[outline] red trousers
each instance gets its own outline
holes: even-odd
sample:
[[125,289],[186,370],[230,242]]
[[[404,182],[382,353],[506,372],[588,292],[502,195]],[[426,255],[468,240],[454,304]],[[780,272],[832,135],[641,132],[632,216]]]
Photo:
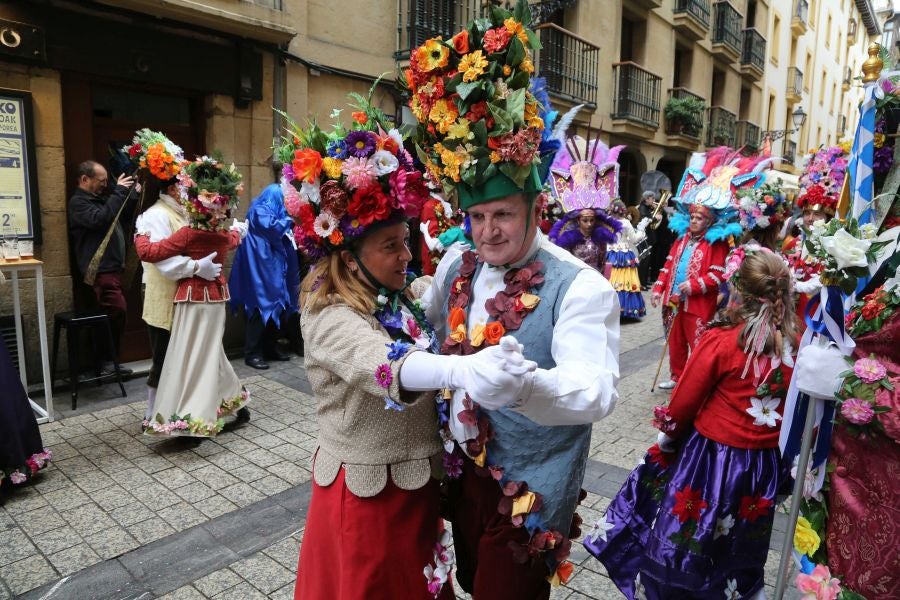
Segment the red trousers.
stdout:
[[502,495],[500,485],[491,477],[483,477],[475,473],[473,462],[465,457],[462,476],[452,484],[450,509],[454,544],[457,563],[457,578],[460,586],[476,600],[547,600],[550,594],[549,571],[543,560],[521,564],[514,561],[510,543],[525,544],[531,537],[524,527],[518,528],[511,525],[509,516],[498,514],[497,507]]
[[678,311],[673,320],[669,333],[669,345],[668,349],[671,377],[673,381],[678,381],[683,371],[690,352],[695,346],[697,342],[698,332],[706,321],[692,314]]
[[[426,565],[434,563],[433,549],[440,536],[442,528],[439,512],[439,485],[434,479],[421,489],[409,491],[396,487],[389,477],[386,487],[374,497],[366,498],[357,497],[346,488],[343,467],[333,482],[323,487],[314,483],[300,555],[294,598],[300,600],[435,600],[427,590],[427,583],[423,571]],[[438,600],[454,599],[452,584],[449,580],[441,590]]]
[[107,351],[107,359],[118,363],[118,348],[125,323],[127,307],[122,287],[123,271],[97,273],[93,288],[99,309],[107,314],[110,320],[115,347]]

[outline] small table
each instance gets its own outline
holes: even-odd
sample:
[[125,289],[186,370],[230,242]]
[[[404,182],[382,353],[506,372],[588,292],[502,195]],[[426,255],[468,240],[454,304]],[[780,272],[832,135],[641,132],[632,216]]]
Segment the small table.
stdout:
[[39,416],[36,422],[41,423],[53,421],[52,390],[52,382],[49,365],[43,282],[43,262],[30,257],[17,260],[7,260],[0,258],[0,271],[10,273],[12,288],[20,378],[27,394],[28,387],[25,364],[25,353],[19,289],[19,272],[34,271],[35,278],[39,337],[45,403],[43,408],[28,397],[33,409]]

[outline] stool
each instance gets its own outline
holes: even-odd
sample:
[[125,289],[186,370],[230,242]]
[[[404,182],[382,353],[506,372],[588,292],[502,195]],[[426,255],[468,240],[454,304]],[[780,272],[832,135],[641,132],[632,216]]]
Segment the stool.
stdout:
[[[55,381],[61,329],[65,328],[67,333],[68,355],[68,380],[71,388],[72,404],[72,410],[76,410],[79,383],[88,383],[96,381],[99,387],[105,377],[101,373],[101,364],[99,354],[96,348],[96,329],[104,329],[109,348],[115,348],[111,325],[108,317],[105,313],[97,312],[65,312],[54,315],[54,344],[51,369],[51,378]],[[95,377],[79,381],[79,357],[78,352],[80,330],[87,328],[91,333],[94,352]],[[114,368],[114,375],[119,385],[123,397],[127,396],[118,368]]]

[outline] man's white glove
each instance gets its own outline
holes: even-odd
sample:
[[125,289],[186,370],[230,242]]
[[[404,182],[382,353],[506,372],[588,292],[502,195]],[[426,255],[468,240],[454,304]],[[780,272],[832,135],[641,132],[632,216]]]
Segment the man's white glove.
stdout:
[[237,219],[233,219],[233,223],[229,229],[232,231],[238,231],[240,235],[241,241],[245,238],[248,232],[249,228],[249,224],[245,221],[238,221]]
[[192,260],[192,266],[194,275],[202,278],[211,281],[217,278],[221,272],[222,268],[222,265],[214,262],[213,259],[217,256],[217,252],[212,252],[212,253],[198,260]]
[[824,346],[814,342],[799,351],[795,364],[793,376],[796,380],[798,389],[812,397],[833,400],[843,381],[839,374],[850,369],[844,356],[835,345]]
[[819,274],[814,274],[806,281],[795,281],[794,288],[796,292],[805,294],[809,296],[815,296],[821,291],[822,286]]
[[636,229],[641,232],[645,231],[646,227],[650,224],[652,218],[648,217],[644,217],[638,224]]
[[430,220],[419,224],[419,229],[423,237],[423,241],[430,251],[436,251],[440,252],[444,250],[443,244],[436,238],[430,235],[429,228]]
[[659,431],[657,438],[657,444],[661,451],[668,453],[672,453],[676,451],[675,440],[664,433]]

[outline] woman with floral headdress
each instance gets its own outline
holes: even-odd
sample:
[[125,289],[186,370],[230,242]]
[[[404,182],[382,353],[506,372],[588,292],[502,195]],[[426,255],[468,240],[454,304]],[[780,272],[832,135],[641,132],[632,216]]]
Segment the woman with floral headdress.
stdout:
[[413,284],[407,269],[411,258],[407,220],[418,215],[429,195],[421,173],[415,170],[397,129],[384,128],[385,116],[365,98],[354,96],[361,105],[349,132],[338,124],[330,134],[314,128],[294,131],[276,151],[284,166],[282,183],[287,211],[294,217],[296,244],[316,263],[301,285],[301,321],[305,344],[305,367],[317,401],[318,445],[313,458],[313,489],[299,562],[295,598],[340,600],[453,598],[452,585],[446,585],[453,562],[448,533],[442,531],[438,480],[431,474],[441,471],[439,423],[447,420],[447,402],[436,390],[474,386],[476,396],[483,402],[509,402],[517,379],[530,368],[519,351],[496,351],[469,357],[438,356],[439,342],[416,296],[428,285]]
[[604,564],[612,580],[627,598],[668,599],[763,598],[764,572],[777,497],[789,481],[789,467],[780,456],[778,441],[784,399],[792,371],[797,332],[790,273],[780,256],[769,250],[748,250],[731,283],[734,301],[724,319],[705,332],[690,357],[668,406],[655,407],[653,423],[660,431],[657,444],[650,448],[642,464],[635,469],[583,543]]
[[[158,386],[153,418],[145,431],[147,435],[170,436],[213,437],[224,427],[224,417],[240,412],[241,420],[248,418],[245,406],[250,394],[244,389],[226,356],[222,345],[225,323],[225,304],[230,298],[227,283],[221,273],[212,280],[203,279],[196,274],[180,280],[174,298],[175,307],[170,339]],[[217,159],[204,156],[186,164],[179,176],[183,204],[187,208],[188,225],[162,241],[150,243],[150,233],[139,229],[135,236],[135,247],[142,261],[153,263],[181,254],[197,260],[214,253],[214,262],[222,265],[229,251],[237,246],[246,230],[235,225],[229,230],[229,218],[236,207],[242,190],[241,176],[233,166],[226,167]]]

